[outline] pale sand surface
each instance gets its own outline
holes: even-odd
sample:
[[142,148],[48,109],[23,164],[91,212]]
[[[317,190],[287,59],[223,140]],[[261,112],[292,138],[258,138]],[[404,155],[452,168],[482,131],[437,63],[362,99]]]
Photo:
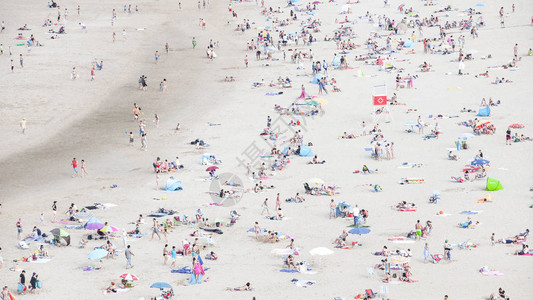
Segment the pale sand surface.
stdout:
[[[125,295],[105,296],[126,299],[155,297],[157,290],[148,287],[157,280],[172,284],[178,297],[238,299],[331,299],[336,296],[349,299],[369,288],[380,291],[382,271],[369,278],[367,269],[383,258],[370,253],[382,248],[412,250],[411,269],[416,283],[388,285],[390,299],[442,299],[446,293],[453,299],[482,299],[502,286],[513,299],[531,299],[533,292],[531,273],[532,258],[511,255],[520,245],[489,246],[489,236],[494,232],[498,238],[510,237],[533,227],[529,175],[532,166],[530,142],[504,144],[507,125],[520,122],[526,126],[517,133],[532,135],[530,106],[532,57],[522,57],[518,71],[490,70],[491,78],[474,78],[491,66],[506,64],[512,59],[514,43],[518,43],[520,57],[533,47],[531,20],[533,5],[530,1],[516,1],[517,12],[511,13],[511,1],[504,1],[507,28],[499,29],[498,4],[488,3],[478,8],[488,25],[479,29],[479,39],[473,40],[467,31],[465,50],[478,49],[475,60],[466,62],[466,76],[457,76],[457,55],[424,55],[422,43],[416,42],[415,55],[395,54],[394,59],[410,59],[393,65],[419,77],[414,82],[415,89],[398,90],[399,101],[408,105],[391,107],[393,122],[379,124],[387,140],[395,143],[395,160],[374,161],[364,149],[369,146],[370,136],[349,140],[337,139],[344,131],[360,134],[362,120],[372,126],[372,86],[387,83],[389,96],[393,94],[395,73],[378,72],[378,67],[354,61],[354,55],[367,54],[366,46],[350,51],[347,57],[353,70],[329,70],[343,92],[324,95],[328,102],[321,116],[305,119],[304,142],[314,142],[313,150],[325,165],[306,165],[310,158],[291,158],[290,165],[264,182],[277,188],[260,194],[247,193],[234,207],[205,207],[211,200],[207,193],[210,183],[196,180],[207,176],[199,160],[203,152],[211,152],[224,162],[219,173],[230,172],[240,175],[247,189],[254,185],[236,159],[252,142],[268,151],[260,135],[269,114],[275,121],[279,115],[272,110],[274,103],[286,107],[299,95],[302,83],[310,94],[317,94],[318,86],[308,83],[312,79],[309,59],[304,61],[305,70],[300,70],[280,53],[273,54],[280,61],[255,61],[255,52],[245,50],[246,41],[256,37],[258,31],[234,32],[237,23],[227,11],[227,2],[212,2],[208,8],[198,10],[194,1],[184,1],[180,12],[176,1],[137,2],[141,13],[123,14],[121,1],[63,1],[58,4],[69,9],[66,33],[57,40],[49,40],[48,29],[40,26],[46,18],[56,19],[58,10],[28,1],[3,3],[0,18],[8,27],[0,36],[5,52],[12,44],[15,73],[9,72],[9,55],[0,55],[0,109],[2,140],[0,147],[0,200],[2,204],[0,245],[5,265],[0,270],[0,283],[15,291],[19,272],[12,272],[13,260],[30,254],[38,246],[31,242],[29,250],[17,250],[15,222],[21,217],[25,235],[36,225],[46,232],[62,224],[50,224],[52,200],[58,200],[59,217],[73,201],[79,208],[96,202],[118,204],[111,209],[91,211],[101,220],[130,231],[137,216],[164,207],[192,216],[199,207],[210,220],[227,219],[232,208],[242,215],[236,224],[215,237],[218,261],[206,261],[209,282],[193,286],[182,286],[188,275],[170,273],[168,265],[163,267],[161,253],[165,243],[148,238],[129,239],[134,253],[132,272],[142,279]],[[44,287],[34,295],[18,296],[24,299],[100,299],[104,289],[126,271],[122,252],[114,261],[104,259],[102,271],[81,272],[80,267],[96,264],[86,258],[93,248],[104,243],[91,240],[84,250],[76,247],[86,230],[70,230],[73,246],[47,249],[55,259],[47,264],[18,263],[23,270],[38,273]],[[358,241],[364,245],[353,250],[333,249],[332,241],[351,223],[350,219],[328,220],[329,197],[306,196],[305,204],[281,203],[287,221],[269,221],[260,216],[262,200],[268,196],[272,212],[277,192],[283,200],[303,190],[302,183],[314,176],[342,187],[334,199],[369,210],[370,235],[350,236],[348,242]],[[446,148],[453,148],[457,136],[471,130],[456,123],[474,118],[474,114],[458,112],[464,107],[478,109],[482,97],[503,101],[488,119],[498,128],[496,134],[469,139],[470,149],[459,153],[459,161],[448,161]],[[283,259],[270,253],[272,249],[287,247],[288,241],[273,244],[258,242],[247,231],[257,220],[262,227],[295,236],[295,243],[302,254],[295,259],[308,261],[316,274],[282,274]],[[452,261],[423,264],[423,241],[410,244],[394,244],[386,239],[412,231],[416,220],[432,220],[434,228],[427,241],[432,253],[441,253],[445,238],[453,244],[469,240],[481,246],[472,250],[453,249]],[[460,184],[451,181],[476,154],[479,148],[491,162],[488,175],[501,181],[505,189],[491,193],[495,202],[486,204],[474,203],[486,194],[484,179]],[[343,2],[320,4],[316,17],[322,21],[321,32],[313,34],[320,41],[312,46],[314,58],[331,62],[336,48],[334,42],[323,42],[325,34],[331,36]],[[172,174],[181,181],[185,190],[173,193],[156,190],[152,163],[157,156],[167,160],[179,156],[186,169]],[[432,127],[436,121],[428,119],[429,115],[460,115],[437,120],[443,134],[437,139],[423,141],[420,135],[406,133],[404,123],[416,120],[419,114]],[[139,151],[139,136],[135,135],[135,147],[129,147],[126,131],[137,132],[138,126],[132,119],[132,103],[138,103],[147,122],[148,152]],[[352,6],[351,20],[369,11],[399,20],[398,1],[383,9],[383,1],[363,1]],[[268,92],[278,92],[276,88],[251,89],[252,82],[276,80],[278,76],[290,76],[294,85],[279,96],[264,96]],[[255,2],[231,3],[238,14],[262,27],[267,24]],[[34,47],[28,55],[25,47],[15,47],[16,28],[26,24],[44,47]],[[355,44],[362,45],[375,28],[364,20],[357,20]],[[472,230],[460,229],[455,225],[467,219],[462,210],[479,210],[484,212],[472,217],[483,224]],[[188,237],[195,227],[181,226],[169,233],[169,245],[181,246],[181,240]],[[87,160],[89,176],[72,179],[71,158]],[[389,207],[403,200],[417,203],[418,212],[409,213],[396,212]],[[210,39],[221,42],[214,62],[207,61],[205,51]],[[442,6],[425,7],[420,1],[409,1],[409,5],[426,17]],[[95,82],[88,81],[92,59],[104,60],[104,69],[97,72]],[[331,248],[336,253],[318,260],[308,252],[315,247]],[[397,184],[402,177],[424,177],[425,184],[404,186]],[[485,265],[506,275],[488,278],[477,272]],[[227,292],[224,288],[240,286],[249,281],[255,292]],[[474,6],[478,1],[449,1],[453,8],[463,10]],[[198,137],[212,145],[206,150],[197,150],[188,143]],[[351,173],[365,164],[380,173],[367,176]],[[144,92],[137,89],[137,80],[142,73],[148,77],[149,89]],[[309,288],[294,287],[291,278],[317,281]],[[442,199],[436,206],[426,201],[435,189],[441,190]],[[266,1],[266,7],[282,7],[284,19],[289,11],[283,1]],[[419,73],[417,66],[427,60],[436,72]],[[359,185],[377,183],[384,188],[380,194]],[[22,136],[18,123],[23,117],[28,120],[28,132]],[[421,168],[405,169],[397,168],[404,162],[424,164]],[[495,86],[489,82],[502,76],[514,82]],[[436,28],[424,28],[424,37],[439,37]],[[68,75],[75,65],[81,78],[71,82]],[[161,93],[156,86],[166,77],[169,91]],[[190,266],[190,256],[178,260],[177,267]],[[116,7],[118,18],[113,28],[110,22],[112,9]],[[155,112],[162,118],[158,129],[152,121]],[[24,69],[18,67],[18,54],[24,53]],[[452,11],[446,20],[459,20],[459,12]],[[206,31],[197,25],[200,17],[207,20]],[[227,76],[236,76],[237,82],[227,83],[222,80]],[[155,49],[162,54],[159,64],[154,63]],[[376,77],[355,77],[358,70]],[[440,210],[453,215],[442,218],[435,215]],[[45,212],[45,224],[39,225],[39,213]],[[244,55],[249,56],[250,68],[244,69]],[[197,38],[198,47],[192,50],[191,37]],[[140,229],[149,233],[151,219]],[[123,249],[121,238],[113,240],[119,249]],[[171,53],[164,53],[164,43],[169,42]],[[76,5],[81,4],[81,17],[76,14]],[[112,31],[117,33],[117,42],[112,44]],[[77,23],[87,24],[86,34]],[[223,124],[211,128],[206,122]],[[457,28],[447,33],[459,36]],[[285,30],[297,30],[297,23]],[[127,29],[127,41],[120,33]],[[162,175],[160,181],[164,184],[168,175]],[[182,131],[173,130],[181,122]],[[151,200],[167,196],[167,201]],[[415,107],[419,112],[405,113]],[[480,60],[491,53],[492,59]]]

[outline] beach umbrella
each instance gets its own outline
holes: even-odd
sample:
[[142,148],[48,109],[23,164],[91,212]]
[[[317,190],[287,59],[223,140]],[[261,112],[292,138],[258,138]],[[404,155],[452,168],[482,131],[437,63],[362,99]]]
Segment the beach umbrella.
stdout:
[[103,228],[105,226],[99,219],[92,217],[84,224],[84,228],[88,230],[95,230]]
[[301,0],[291,0],[291,3],[296,3],[300,1]]
[[318,102],[323,105],[325,105],[329,102],[325,99],[321,98],[318,98],[314,100],[314,101]]
[[161,288],[159,289],[170,288],[171,290],[172,286],[169,284],[164,282],[157,282],[153,284],[149,287],[152,288]]
[[348,232],[348,233],[353,234],[357,234],[361,235],[362,234],[366,234],[370,232],[371,230],[367,228],[361,227],[363,228],[354,228],[349,231]]
[[108,255],[108,251],[104,249],[96,249],[89,254],[88,259],[95,260],[100,259],[107,256]]
[[212,166],[208,167],[205,171],[210,171],[218,169],[220,169],[216,166]]
[[491,162],[485,159],[483,159],[479,158],[474,160],[469,164],[473,166],[480,165],[478,166],[483,166],[490,163]]
[[478,7],[484,7],[484,4],[478,3],[475,5]]
[[474,49],[471,49],[467,51],[466,54],[472,54],[470,55],[478,53],[478,51]]
[[322,179],[316,178],[312,178],[308,180],[307,183],[312,184],[313,184],[317,185],[324,184],[324,181]]
[[101,229],[102,232],[115,232],[119,231],[119,229],[113,226],[108,226],[110,225],[103,227]]
[[312,249],[308,252],[312,255],[315,256],[315,255],[322,256],[330,255],[334,253],[335,252],[327,248],[323,247],[319,247],[317,248]]
[[458,139],[462,139],[464,140],[475,137],[476,136],[470,133],[465,133],[461,134],[458,138]]
[[89,223],[85,225],[84,228],[88,230],[96,230],[100,229],[104,227],[104,224],[100,223]]
[[319,4],[322,2],[318,1],[314,1],[314,2],[311,3],[313,4]]
[[68,237],[69,235],[69,233],[64,230],[60,228],[56,228],[50,231],[53,235],[60,237]]
[[307,102],[307,105],[320,105],[320,103],[314,100],[310,100],[312,101]]
[[133,274],[129,273],[125,273],[121,275],[120,278],[128,281],[135,281],[139,280],[139,278]]

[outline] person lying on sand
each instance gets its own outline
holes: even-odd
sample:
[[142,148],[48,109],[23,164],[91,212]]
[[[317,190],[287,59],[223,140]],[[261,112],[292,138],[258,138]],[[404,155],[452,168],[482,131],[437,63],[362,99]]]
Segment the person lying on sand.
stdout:
[[342,136],[339,138],[344,139],[354,139],[358,137],[359,136],[357,136],[353,134],[347,134],[347,132],[344,132]]
[[243,286],[241,287],[231,288],[229,287],[225,289],[228,291],[249,291],[253,290],[250,283],[248,282]]

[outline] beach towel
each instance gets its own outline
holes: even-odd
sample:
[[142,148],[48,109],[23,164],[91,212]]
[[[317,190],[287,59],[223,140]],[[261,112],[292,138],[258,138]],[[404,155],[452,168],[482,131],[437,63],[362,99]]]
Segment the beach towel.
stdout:
[[280,95],[284,93],[282,92],[269,92],[271,93],[266,93],[267,96],[271,96]]
[[110,294],[118,295],[123,294],[129,291],[129,289],[117,289],[117,292],[110,292],[106,290],[102,293],[105,295]]
[[291,282],[293,282],[294,285],[298,287],[308,287],[314,284],[316,284],[316,281],[310,280],[304,280],[292,279]]
[[461,214],[472,215],[477,214],[483,212],[481,211],[463,211],[459,213]]
[[291,273],[298,273],[298,271],[296,270],[285,269],[281,269],[280,272]]
[[30,261],[30,263],[46,263],[52,260],[54,258],[52,257],[39,257],[38,259]]

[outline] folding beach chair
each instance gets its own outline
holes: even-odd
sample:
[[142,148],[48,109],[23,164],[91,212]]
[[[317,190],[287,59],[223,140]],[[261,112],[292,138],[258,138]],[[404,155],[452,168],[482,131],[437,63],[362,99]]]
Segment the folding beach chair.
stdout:
[[367,297],[370,298],[375,298],[376,296],[376,294],[371,290],[373,289],[366,289],[365,292]]

